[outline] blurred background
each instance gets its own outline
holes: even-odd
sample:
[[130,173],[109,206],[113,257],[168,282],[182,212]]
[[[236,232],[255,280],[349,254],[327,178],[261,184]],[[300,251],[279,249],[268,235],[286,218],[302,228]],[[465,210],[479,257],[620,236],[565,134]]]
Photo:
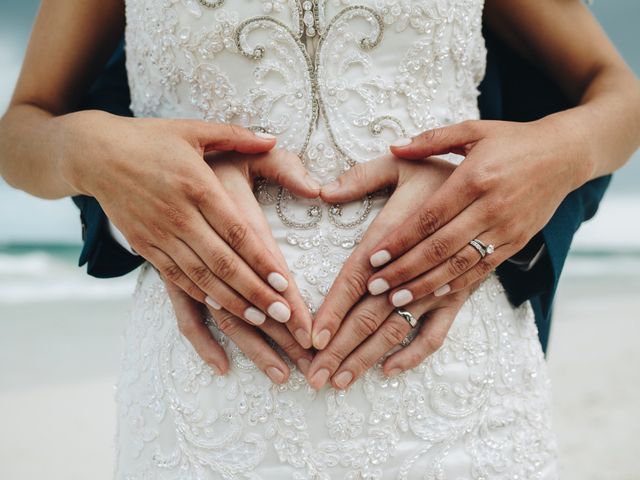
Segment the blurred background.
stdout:
[[[78,213],[70,200],[42,201],[11,189],[0,178],[0,426],[0,479],[110,479],[113,461],[112,440],[115,431],[113,393],[119,355],[120,337],[136,275],[114,280],[95,280],[76,267],[80,246],[80,226]],[[637,346],[640,332],[640,157],[639,153],[616,175],[598,216],[579,232],[560,287],[548,359],[555,388],[555,419],[561,447],[562,478],[573,480],[629,480],[638,478],[638,439],[640,435],[640,350]],[[0,0],[0,111],[4,113],[17,78],[38,0]],[[635,72],[640,75],[640,1],[634,0],[597,1],[591,8]]]

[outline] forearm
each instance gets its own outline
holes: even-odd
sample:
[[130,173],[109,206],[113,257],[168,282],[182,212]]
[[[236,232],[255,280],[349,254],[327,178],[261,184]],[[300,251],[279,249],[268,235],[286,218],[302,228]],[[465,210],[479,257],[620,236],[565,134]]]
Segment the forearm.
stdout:
[[0,125],[0,173],[10,185],[42,198],[55,199],[80,193],[69,184],[62,173],[61,162],[65,135],[60,120],[45,110],[32,105],[14,105],[1,120]]
[[593,179],[612,173],[624,165],[635,151],[640,147],[640,83],[629,69],[612,67],[605,68],[597,73],[585,89],[578,106],[568,110],[554,114],[544,119],[553,129],[575,136],[574,141],[579,142],[580,146],[577,150],[581,167],[577,187]]

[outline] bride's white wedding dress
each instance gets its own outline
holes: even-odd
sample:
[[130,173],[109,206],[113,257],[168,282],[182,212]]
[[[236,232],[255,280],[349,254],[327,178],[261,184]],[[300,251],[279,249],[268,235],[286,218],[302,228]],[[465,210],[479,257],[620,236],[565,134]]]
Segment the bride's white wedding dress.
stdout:
[[[212,328],[232,359],[230,374],[216,378],[180,334],[162,282],[153,268],[142,269],[125,338],[125,351],[118,389],[117,479],[125,479],[509,479],[556,479],[555,440],[550,427],[549,382],[529,303],[514,310],[496,276],[491,276],[464,305],[443,347],[414,370],[387,380],[376,366],[344,393],[327,388],[315,393],[295,368],[287,385],[275,386],[229,341]],[[297,152],[312,175],[325,182],[353,163],[367,161],[387,152],[389,141],[441,125],[477,118],[477,86],[484,73],[485,51],[481,30],[482,0],[127,0],[127,64],[134,112],[138,116],[202,118],[217,122],[232,122],[277,135],[279,146]],[[344,207],[298,200],[274,185],[260,184],[255,193],[311,310],[317,309],[342,264],[386,199],[378,195]]]

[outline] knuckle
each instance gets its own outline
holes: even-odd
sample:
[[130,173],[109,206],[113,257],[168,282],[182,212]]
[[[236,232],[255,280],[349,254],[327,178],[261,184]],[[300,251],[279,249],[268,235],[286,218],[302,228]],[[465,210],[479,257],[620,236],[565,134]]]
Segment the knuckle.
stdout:
[[471,260],[467,257],[461,254],[457,254],[449,259],[448,267],[451,274],[456,276],[461,274],[467,271],[471,266]]
[[240,250],[243,246],[247,237],[248,231],[246,226],[240,223],[236,223],[228,226],[226,232],[227,242],[231,248],[235,251]]
[[431,235],[439,229],[440,223],[440,218],[438,214],[432,209],[425,209],[420,211],[418,216],[417,223],[417,233],[420,238],[425,238]]
[[239,327],[239,322],[230,312],[226,312],[216,316],[216,322],[218,329],[226,335],[232,337],[238,333]]
[[[422,353],[417,351],[412,351],[414,352],[411,352],[407,359],[408,366],[407,369],[415,368],[419,366],[423,361],[426,357],[426,355]],[[428,355],[426,351],[424,352]]]
[[162,275],[174,283],[179,281],[183,277],[183,273],[179,266],[172,262],[164,265],[160,267],[160,272],[161,270]]
[[440,263],[448,257],[449,253],[449,246],[444,240],[434,239],[428,243],[424,250],[425,260],[429,263],[435,262]]
[[187,197],[197,205],[202,205],[205,201],[207,197],[207,187],[202,183],[191,179],[183,183],[181,187],[184,192],[186,193]]
[[392,318],[385,323],[383,333],[386,343],[391,346],[399,344],[405,337],[407,332],[406,324],[403,320]]
[[163,210],[163,215],[166,220],[175,228],[179,230],[184,230],[189,222],[188,216],[174,205],[166,205]]
[[493,267],[489,261],[485,260],[481,260],[476,266],[477,272],[483,277],[487,275],[492,272],[493,268]]
[[298,349],[299,345],[293,337],[288,335],[281,339],[277,342],[281,349],[285,351],[290,357],[299,355],[299,351]]
[[341,351],[334,348],[330,348],[323,351],[324,360],[323,365],[331,371],[334,371],[344,360],[347,355]]
[[361,337],[368,337],[378,330],[379,322],[379,314],[373,310],[365,307],[360,309],[356,314],[354,327],[357,335]]
[[356,300],[361,298],[363,294],[367,291],[367,275],[359,269],[355,268],[344,278],[344,287],[347,294],[350,299]]
[[213,269],[216,275],[222,280],[227,281],[235,276],[238,266],[236,260],[228,254],[220,254],[215,256],[213,260]]
[[210,271],[209,268],[203,265],[197,265],[190,268],[189,272],[189,276],[195,283],[203,288],[207,289],[213,282],[213,276]]

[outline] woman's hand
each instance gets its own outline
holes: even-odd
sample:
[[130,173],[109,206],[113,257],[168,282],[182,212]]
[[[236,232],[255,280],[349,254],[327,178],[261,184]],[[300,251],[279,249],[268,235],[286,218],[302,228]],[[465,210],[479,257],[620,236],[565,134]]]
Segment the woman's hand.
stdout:
[[375,191],[389,185],[398,185],[383,208],[366,231],[362,239],[343,266],[319,310],[314,321],[313,330],[313,345],[320,350],[324,349],[339,328],[343,320],[367,292],[367,279],[375,272],[368,259],[373,247],[387,237],[396,235],[403,222],[409,219],[421,198],[427,198],[440,187],[456,168],[453,164],[436,158],[430,159],[421,164],[400,159],[390,154],[375,160],[354,166],[339,178],[336,184],[323,187],[321,197],[329,203],[340,203],[363,197],[366,193]]
[[[567,135],[554,130],[552,121],[541,121],[523,124],[506,122],[471,121],[426,132],[400,145],[391,147],[395,155],[419,163],[429,156],[453,152],[467,157],[447,181],[431,196],[424,197],[411,208],[411,217],[404,222],[393,236],[389,236],[371,249],[369,259],[373,267],[387,265],[368,280],[369,293],[377,295],[388,291],[389,302],[398,307],[431,294],[438,296],[459,291],[478,281],[504,261],[520,251],[549,220],[566,195],[586,181],[587,173],[579,148]],[[485,245],[493,247],[486,256],[468,243],[477,238]]]
[[[281,294],[288,291],[292,282],[286,266],[266,247],[264,241],[237,209],[235,191],[232,197],[203,158],[207,152],[232,150],[248,154],[267,152],[274,146],[275,140],[232,125],[212,124],[200,121],[121,118],[99,112],[80,112],[56,118],[62,125],[63,145],[58,168],[74,190],[96,197],[113,223],[121,230],[133,248],[155,266],[163,276],[179,286],[193,298],[217,308],[222,308],[254,324],[263,324],[267,315],[281,322],[288,322],[291,316],[292,306]],[[310,198],[318,197],[319,187],[308,176],[295,155],[279,150],[256,159],[256,175],[275,176],[297,195]],[[309,344],[310,317],[306,309],[298,308],[291,326]],[[291,174],[279,175],[279,169],[287,169]]]

